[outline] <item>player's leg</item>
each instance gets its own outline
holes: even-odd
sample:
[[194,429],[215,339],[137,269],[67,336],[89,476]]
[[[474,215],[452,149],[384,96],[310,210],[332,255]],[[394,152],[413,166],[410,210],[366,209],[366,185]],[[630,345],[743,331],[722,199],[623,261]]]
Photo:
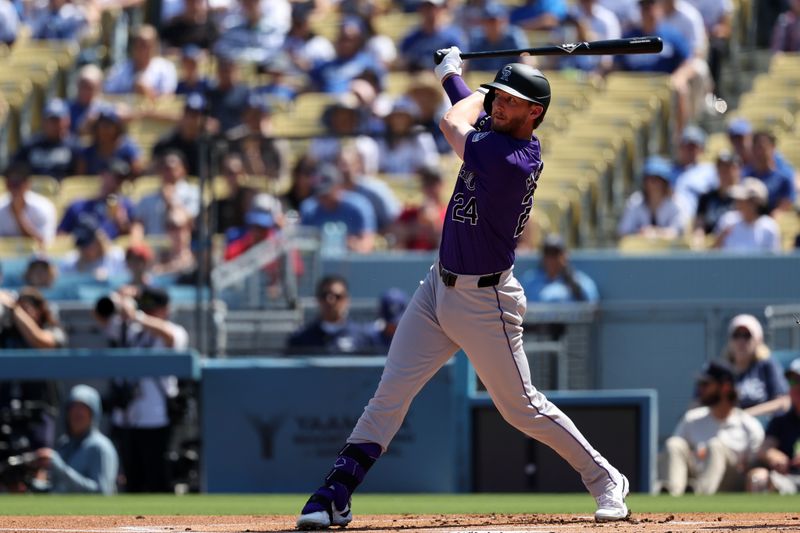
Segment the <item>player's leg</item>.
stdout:
[[297,527],[303,529],[319,529],[335,525],[345,525],[351,521],[350,497],[381,453],[385,450],[400,427],[413,399],[422,387],[453,354],[458,348],[441,330],[436,317],[437,280],[430,273],[412,299],[399,324],[391,345],[383,373],[374,396],[369,402],[321,487],[311,497],[298,518]]
[[445,306],[456,311],[441,320],[445,331],[464,349],[503,417],[520,431],[549,446],[562,456],[581,476],[583,483],[598,502],[597,520],[622,520],[629,514],[623,500],[629,489],[627,479],[591,446],[569,418],[532,385],[527,358],[523,349],[522,324],[526,302],[521,286],[509,273],[503,276],[498,286],[485,288],[458,288],[447,293]]

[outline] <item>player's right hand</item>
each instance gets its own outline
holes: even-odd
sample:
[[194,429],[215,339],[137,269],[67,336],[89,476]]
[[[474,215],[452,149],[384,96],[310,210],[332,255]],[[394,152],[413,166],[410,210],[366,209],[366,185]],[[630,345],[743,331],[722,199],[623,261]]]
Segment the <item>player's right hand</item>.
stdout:
[[461,52],[459,48],[455,46],[437,51],[437,54],[444,53],[442,60],[434,69],[434,72],[441,83],[447,76],[454,74],[461,75],[462,71],[461,67],[463,63],[463,61],[460,56]]

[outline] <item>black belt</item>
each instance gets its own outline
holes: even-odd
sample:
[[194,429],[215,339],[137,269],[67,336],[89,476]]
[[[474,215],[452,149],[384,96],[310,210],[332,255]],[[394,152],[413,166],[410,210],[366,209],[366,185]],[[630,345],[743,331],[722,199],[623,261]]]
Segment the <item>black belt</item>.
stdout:
[[[477,283],[477,287],[482,288],[496,286],[500,281],[502,274],[502,272],[486,275],[479,278]],[[439,264],[439,274],[444,284],[449,287],[455,286],[458,278],[458,275],[444,268]]]

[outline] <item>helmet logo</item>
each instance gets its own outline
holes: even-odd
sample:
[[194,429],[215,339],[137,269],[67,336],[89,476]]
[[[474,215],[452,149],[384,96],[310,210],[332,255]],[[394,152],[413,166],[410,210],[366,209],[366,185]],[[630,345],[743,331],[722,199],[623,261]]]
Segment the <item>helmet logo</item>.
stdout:
[[500,80],[504,81],[508,81],[512,71],[512,69],[511,65],[507,65],[501,70],[500,75]]

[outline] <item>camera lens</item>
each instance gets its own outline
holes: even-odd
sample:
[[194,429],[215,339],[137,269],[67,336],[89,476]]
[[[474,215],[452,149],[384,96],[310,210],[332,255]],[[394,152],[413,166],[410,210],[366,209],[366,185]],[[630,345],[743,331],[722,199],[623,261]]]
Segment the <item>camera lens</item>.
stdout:
[[106,296],[101,298],[96,302],[95,309],[95,313],[100,317],[107,319],[111,317],[116,311],[116,306],[114,302],[111,298]]

